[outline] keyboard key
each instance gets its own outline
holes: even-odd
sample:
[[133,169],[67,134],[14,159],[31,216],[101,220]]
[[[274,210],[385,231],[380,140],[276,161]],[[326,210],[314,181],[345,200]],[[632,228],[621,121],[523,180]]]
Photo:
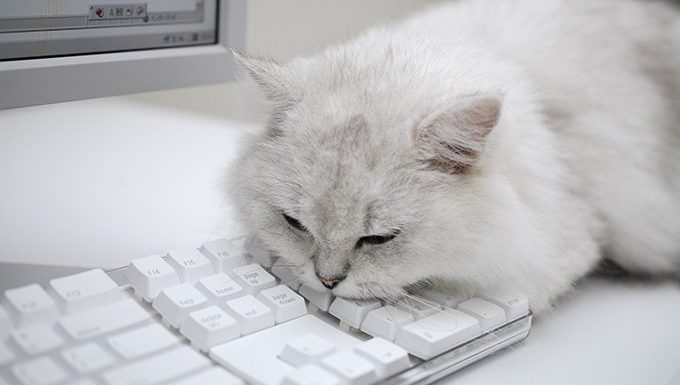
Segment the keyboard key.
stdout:
[[406,297],[399,299],[396,303],[396,307],[410,314],[417,320],[436,313],[441,310],[441,307],[435,302],[427,300],[423,298],[413,296],[411,297]]
[[354,385],[367,385],[377,381],[377,376],[375,370],[375,366],[369,361],[353,353],[342,351],[321,359],[321,365],[340,378],[343,383]]
[[458,297],[452,294],[439,291],[431,289],[426,289],[418,291],[418,295],[423,298],[427,299],[436,303],[445,308],[454,308],[465,299],[462,297]]
[[361,341],[353,335],[346,333],[331,325],[326,321],[309,314],[261,331],[213,347],[210,351],[210,356],[230,371],[252,384],[280,384],[285,374],[292,370],[291,366],[279,358],[286,344],[290,341],[310,333],[319,336],[335,345],[339,351],[350,350]]
[[259,265],[255,264],[249,264],[232,270],[232,273],[235,279],[248,294],[258,294],[261,290],[273,287],[276,285],[276,279]]
[[85,374],[99,370],[114,364],[114,358],[97,344],[93,343],[87,343],[82,345],[62,351],[62,356],[66,362],[81,374]]
[[248,295],[232,300],[226,302],[226,307],[228,311],[236,317],[240,325],[242,335],[250,334],[262,329],[273,326],[275,322],[271,309],[251,295]]
[[50,286],[64,304],[67,312],[77,311],[107,303],[123,298],[117,284],[101,269],[96,269],[65,277],[54,279],[50,281]]
[[299,289],[299,293],[308,300],[314,305],[322,311],[327,312],[331,304],[335,298],[330,290],[318,291],[309,287],[305,285],[301,285]]
[[49,351],[61,346],[64,342],[62,338],[54,331],[50,325],[44,324],[34,324],[12,331],[12,337],[15,342],[25,353],[33,355]]
[[127,277],[135,292],[148,302],[150,302],[160,293],[162,289],[176,285],[180,283],[179,277],[172,267],[158,255],[153,255],[133,260],[127,269]]
[[251,236],[246,240],[244,244],[244,248],[249,255],[260,265],[267,269],[271,267],[274,261],[274,257],[270,251],[259,238],[255,236]]
[[147,320],[151,318],[148,312],[132,299],[126,299],[114,303],[62,317],[59,323],[64,330],[72,337],[78,340],[81,340],[94,337],[118,330]]
[[415,321],[413,315],[391,305],[386,305],[386,306],[370,311],[364,320],[361,325],[361,330],[374,337],[382,337],[390,341],[394,341],[400,329],[404,326]]
[[231,240],[221,239],[204,243],[200,248],[200,252],[208,258],[212,262],[213,266],[217,272],[228,272],[239,266],[246,264],[246,253],[243,247],[244,240],[245,238]]
[[218,273],[200,279],[197,284],[197,288],[209,298],[224,300],[236,298],[245,294],[241,286],[231,277],[224,273]]
[[525,295],[516,293],[506,292],[501,293],[485,294],[481,295],[482,298],[501,307],[505,310],[506,316],[508,322],[512,321],[528,313],[529,311],[528,299]]
[[5,309],[1,304],[0,307],[0,340],[1,340],[8,336],[10,331],[12,327],[11,321],[9,317],[9,315]]
[[287,343],[278,358],[293,366],[298,367],[318,361],[322,357],[335,353],[336,349],[335,345],[314,334],[306,334],[303,336],[292,340]]
[[281,283],[290,287],[295,290],[298,290],[302,283],[297,279],[297,272],[294,266],[290,263],[281,258],[280,258],[275,262],[274,262],[271,268],[271,273],[279,279]]
[[16,356],[14,352],[12,351],[8,345],[0,340],[0,367],[14,360]]
[[341,383],[339,379],[329,372],[315,365],[306,365],[288,373],[284,377],[280,385],[340,385]]
[[370,311],[381,307],[380,301],[376,300],[350,300],[342,298],[336,298],[331,305],[329,309],[329,313],[354,328],[360,328],[362,321]]
[[164,321],[177,329],[190,312],[197,310],[207,304],[207,299],[195,287],[188,283],[185,283],[175,286],[163,289],[159,295],[153,300],[152,307],[162,315]]
[[408,353],[402,348],[382,338],[375,338],[363,342],[356,346],[355,353],[371,361],[376,367],[376,372],[380,378],[385,378],[409,368],[410,364]]
[[397,336],[396,343],[400,346],[404,348],[410,353],[422,359],[429,359],[480,335],[481,331],[478,321],[474,318],[457,310],[449,309],[424,318],[408,325],[404,326]]
[[197,250],[193,249],[179,249],[171,251],[167,254],[167,261],[174,269],[178,274],[182,282],[194,283],[201,278],[213,274],[214,272],[211,262]]
[[108,343],[118,354],[127,359],[136,359],[151,353],[162,350],[179,343],[179,338],[172,333],[168,329],[157,323],[153,323],[137,329],[119,334],[108,338]]
[[501,307],[486,301],[479,298],[474,298],[459,304],[458,309],[476,318],[480,324],[481,331],[484,332],[492,330],[506,322],[505,311]]
[[193,346],[203,351],[206,351],[214,346],[239,337],[240,335],[240,328],[236,320],[227,314],[217,306],[212,306],[191,313],[181,325],[180,332],[190,340]]
[[224,369],[219,367],[212,367],[178,381],[172,383],[169,385],[246,385],[243,381]]
[[307,308],[304,299],[299,295],[293,291],[288,286],[281,285],[261,291],[257,298],[274,312],[275,323],[281,323],[301,316],[307,314]]
[[16,378],[24,385],[50,385],[59,383],[65,381],[68,376],[67,372],[52,359],[48,357],[41,357],[30,361],[18,363],[12,367],[12,371]]
[[163,352],[125,366],[112,369],[104,373],[103,377],[107,384],[112,385],[138,385],[164,383],[173,380],[180,376],[208,367],[211,363],[208,358],[187,346],[183,345],[169,351]]
[[59,316],[55,303],[42,287],[36,284],[32,284],[24,287],[6,290],[5,294],[9,307],[16,315],[20,325],[25,325],[29,323],[53,323]]

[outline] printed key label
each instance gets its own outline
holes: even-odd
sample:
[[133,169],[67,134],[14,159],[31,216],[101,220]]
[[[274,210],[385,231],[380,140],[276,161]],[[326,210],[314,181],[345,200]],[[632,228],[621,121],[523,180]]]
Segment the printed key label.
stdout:
[[198,265],[196,261],[192,259],[187,259],[189,260],[184,260],[183,263],[185,267],[194,267]]
[[72,289],[74,290],[70,290],[65,293],[66,297],[67,298],[69,299],[80,298],[82,294],[80,290],[76,289]]
[[296,298],[290,296],[286,293],[281,293],[273,296],[272,299],[273,300],[277,302],[281,305],[284,305],[292,303],[296,301]]
[[182,306],[189,306],[195,304],[195,300],[192,298],[185,298],[178,301],[178,303]]

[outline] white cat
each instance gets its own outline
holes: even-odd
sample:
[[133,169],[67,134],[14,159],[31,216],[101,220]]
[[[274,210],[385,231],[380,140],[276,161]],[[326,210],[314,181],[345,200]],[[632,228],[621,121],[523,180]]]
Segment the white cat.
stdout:
[[676,274],[680,269],[680,12],[666,3],[625,0],[475,0],[439,5],[400,23],[369,31],[351,42],[329,48],[316,56],[296,59],[283,65],[267,60],[236,55],[275,106],[265,133],[247,150],[233,169],[235,198],[245,222],[271,249],[292,264],[304,284],[350,298],[396,297],[414,285],[431,284],[463,298],[475,292],[501,290],[527,293],[534,311],[542,311],[605,257],[634,272]]

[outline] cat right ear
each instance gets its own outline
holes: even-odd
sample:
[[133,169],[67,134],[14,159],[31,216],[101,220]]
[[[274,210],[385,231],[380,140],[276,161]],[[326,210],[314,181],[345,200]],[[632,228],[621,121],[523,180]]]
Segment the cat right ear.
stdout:
[[431,169],[451,174],[463,174],[469,171],[477,161],[485,145],[486,140],[497,124],[500,118],[502,104],[499,97],[491,96],[484,97],[473,97],[457,102],[453,107],[449,107],[432,114],[424,119],[416,128],[414,135],[415,142],[418,147],[420,160]]
[[300,92],[293,81],[293,74],[284,66],[272,60],[242,54],[236,51],[232,51],[236,63],[246,70],[250,76],[261,88],[269,100],[287,105],[292,104],[299,100],[300,96]]

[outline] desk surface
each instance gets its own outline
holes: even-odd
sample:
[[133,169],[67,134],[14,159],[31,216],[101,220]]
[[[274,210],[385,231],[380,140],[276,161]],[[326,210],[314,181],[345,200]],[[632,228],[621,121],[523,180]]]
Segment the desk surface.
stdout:
[[[233,210],[226,200],[222,180],[225,168],[234,157],[245,132],[254,129],[247,124],[120,98],[102,99],[12,110],[0,111],[0,256],[0,261],[71,266],[117,267],[127,264],[130,259],[179,247],[195,246],[208,239],[236,236],[242,233],[232,217]],[[554,312],[538,319],[527,341],[514,349],[488,358],[441,382],[455,384],[671,384],[680,384],[680,286],[670,282],[645,283],[636,281],[590,278],[578,284],[570,296],[561,301]]]

